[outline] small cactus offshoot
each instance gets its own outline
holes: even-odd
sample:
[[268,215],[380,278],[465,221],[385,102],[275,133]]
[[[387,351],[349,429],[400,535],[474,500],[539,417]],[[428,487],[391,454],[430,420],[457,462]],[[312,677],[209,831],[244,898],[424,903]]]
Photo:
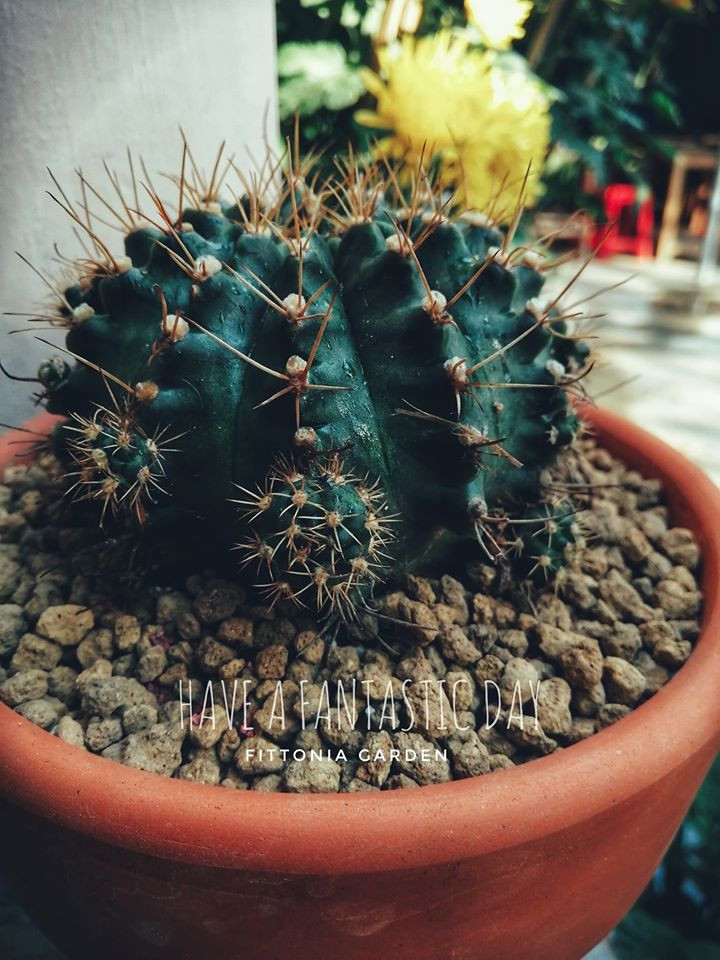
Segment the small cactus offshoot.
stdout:
[[[342,161],[335,181],[318,183],[311,166],[287,153],[246,177],[221,150],[206,180],[185,143],[172,201],[161,198],[144,171],[140,183],[131,161],[129,189],[108,169],[112,195],[104,196],[80,175],[80,202],[54,196],[84,236],[86,249],[70,284],[58,285],[43,275],[55,302],[39,319],[67,328],[66,348],[43,362],[37,375],[46,409],[68,418],[61,431],[68,460],[68,488],[74,498],[94,502],[106,528],[130,524],[159,539],[237,547],[238,564],[272,600],[285,598],[314,609],[331,608],[348,615],[397,570],[431,567],[471,545],[488,559],[510,563],[521,576],[551,577],[562,563],[574,529],[573,509],[557,480],[560,458],[579,428],[570,399],[587,369],[586,350],[574,328],[577,313],[541,296],[548,246],[514,244],[521,204],[504,231],[495,220],[503,192],[484,210],[464,210],[422,166],[402,171],[383,162]],[[114,220],[125,235],[123,255],[113,254],[95,230],[99,220]],[[237,190],[224,197],[229,178],[236,178]]]

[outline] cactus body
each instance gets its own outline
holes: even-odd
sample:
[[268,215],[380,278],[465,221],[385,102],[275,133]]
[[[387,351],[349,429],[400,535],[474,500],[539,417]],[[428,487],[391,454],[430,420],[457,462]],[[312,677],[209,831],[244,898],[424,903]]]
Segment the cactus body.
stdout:
[[352,202],[332,209],[296,176],[260,218],[254,194],[231,206],[207,197],[161,229],[151,225],[132,229],[125,239],[125,258],[114,259],[65,291],[60,317],[68,327],[67,349],[79,362],[53,358],[39,371],[49,411],[66,415],[77,491],[100,502],[105,518],[129,513],[165,538],[176,530],[201,529],[206,542],[239,542],[242,561],[271,594],[315,605],[347,606],[399,566],[422,566],[473,541],[494,558],[514,554],[523,571],[549,573],[561,563],[571,520],[550,494],[547,479],[561,451],[571,443],[578,425],[566,392],[584,360],[584,350],[538,296],[543,282],[536,255],[510,248],[497,228],[473,214],[440,215],[431,195],[394,210],[383,185],[367,173]]

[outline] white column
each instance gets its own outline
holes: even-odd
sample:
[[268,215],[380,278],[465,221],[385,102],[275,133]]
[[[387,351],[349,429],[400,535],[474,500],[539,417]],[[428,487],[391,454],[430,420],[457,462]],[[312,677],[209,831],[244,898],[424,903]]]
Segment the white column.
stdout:
[[[277,130],[274,4],[269,0],[15,0],[0,0],[0,144],[0,310],[29,311],[43,295],[42,284],[13,252],[19,250],[38,267],[52,267],[53,243],[57,241],[62,252],[73,256],[79,251],[67,218],[45,193],[51,185],[46,166],[77,196],[73,171],[80,165],[91,183],[103,181],[102,159],[122,170],[127,147],[144,156],[149,172],[178,170],[182,145],[177,124],[182,125],[199,163],[208,168],[223,138],[242,165],[248,166],[248,150],[258,157],[263,153],[263,126],[274,144]],[[29,334],[6,335],[18,322],[3,316],[0,335],[0,357],[12,373],[33,377],[39,358],[49,352]],[[10,382],[0,375],[0,420],[16,424],[34,412],[29,397],[34,385]],[[122,239],[118,233],[114,242],[118,250]]]

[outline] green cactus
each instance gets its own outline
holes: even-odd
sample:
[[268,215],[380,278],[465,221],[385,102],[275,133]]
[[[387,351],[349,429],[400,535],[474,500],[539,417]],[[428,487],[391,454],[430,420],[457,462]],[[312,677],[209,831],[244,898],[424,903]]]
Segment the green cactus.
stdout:
[[336,183],[313,189],[306,170],[291,166],[270,201],[280,164],[268,163],[233,204],[220,201],[219,159],[209,185],[196,172],[186,177],[184,151],[176,218],[150,189],[154,214],[143,221],[110,177],[123,206],[116,214],[126,233],[124,257],[113,256],[63,194],[65,208],[90,236],[93,254],[80,263],[79,280],[59,294],[58,321],[67,326],[66,355],[45,361],[38,372],[48,410],[65,416],[74,495],[97,503],[107,526],[132,518],[164,542],[180,538],[240,546],[240,561],[271,596],[346,611],[396,570],[434,565],[472,544],[495,560],[511,559],[521,574],[548,576],[562,563],[574,519],[552,488],[552,470],[579,427],[567,396],[582,373],[586,349],[570,335],[556,305],[540,301],[543,259],[535,250],[511,246],[517,217],[506,233],[479,212],[459,210],[421,171],[406,198],[395,173],[383,178],[376,165],[351,162]]

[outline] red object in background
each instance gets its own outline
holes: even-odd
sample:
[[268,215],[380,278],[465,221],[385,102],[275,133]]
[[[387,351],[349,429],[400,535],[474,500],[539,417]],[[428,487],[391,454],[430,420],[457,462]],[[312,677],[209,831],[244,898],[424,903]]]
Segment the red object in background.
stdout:
[[[638,203],[638,188],[631,184],[610,184],[603,192],[603,202],[606,219],[611,226],[597,232],[594,241],[598,256],[604,258],[619,253],[629,254],[642,258],[652,258],[654,251],[654,211],[652,194],[648,193],[647,200]],[[632,219],[633,227],[631,232],[626,232],[628,219]]]

